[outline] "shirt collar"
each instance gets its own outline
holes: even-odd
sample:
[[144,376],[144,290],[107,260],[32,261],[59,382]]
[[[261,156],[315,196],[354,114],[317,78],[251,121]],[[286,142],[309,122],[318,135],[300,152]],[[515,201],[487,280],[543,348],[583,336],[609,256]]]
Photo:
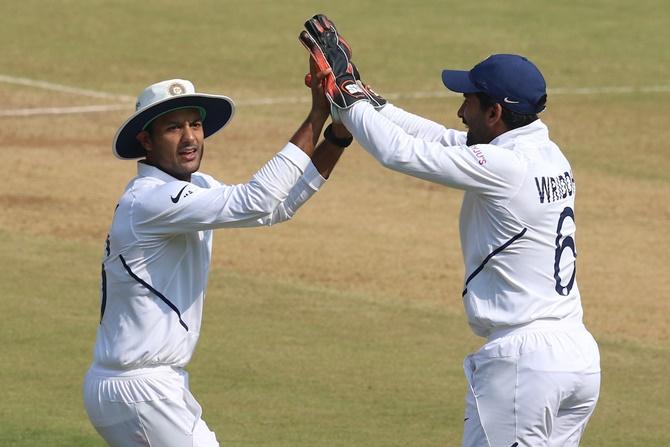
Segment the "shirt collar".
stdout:
[[141,177],[147,177],[158,178],[166,183],[170,182],[179,181],[177,179],[158,168],[154,166],[147,164],[144,160],[140,160],[137,164],[138,175]]
[[549,139],[547,126],[539,119],[538,119],[525,126],[508,131],[500,135],[493,140],[492,140],[490,144],[500,146],[508,146],[514,143],[515,140],[520,137],[529,137],[535,139],[542,139],[547,140]]

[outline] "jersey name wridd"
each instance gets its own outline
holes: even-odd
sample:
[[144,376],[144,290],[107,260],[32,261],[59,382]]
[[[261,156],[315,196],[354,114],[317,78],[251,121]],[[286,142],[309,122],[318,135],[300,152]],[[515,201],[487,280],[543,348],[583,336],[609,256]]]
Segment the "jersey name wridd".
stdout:
[[567,172],[551,177],[534,177],[540,203],[549,203],[557,201],[573,195],[575,192],[575,181],[572,172]]

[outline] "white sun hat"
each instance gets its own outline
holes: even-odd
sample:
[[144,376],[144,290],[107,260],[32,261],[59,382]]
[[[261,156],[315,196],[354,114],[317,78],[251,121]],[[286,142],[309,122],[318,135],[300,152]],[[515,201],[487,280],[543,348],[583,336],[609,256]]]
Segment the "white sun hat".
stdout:
[[152,121],[162,115],[178,109],[189,108],[199,109],[203,122],[204,137],[207,138],[223,128],[230,120],[234,114],[234,102],[226,96],[196,93],[193,83],[187,80],[179,79],[172,79],[159,82],[151,85],[142,91],[137,100],[135,113],[126,120],[116,133],[113,143],[113,154],[120,159],[134,159],[146,156],[145,150],[136,137]]

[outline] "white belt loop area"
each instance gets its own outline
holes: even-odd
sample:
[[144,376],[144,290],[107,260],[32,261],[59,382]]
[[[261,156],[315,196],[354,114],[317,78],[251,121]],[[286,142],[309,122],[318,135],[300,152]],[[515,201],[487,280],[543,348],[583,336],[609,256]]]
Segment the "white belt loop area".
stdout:
[[573,331],[586,330],[582,322],[578,321],[551,319],[540,319],[524,324],[506,327],[495,330],[487,337],[487,343],[506,336],[535,331],[553,331],[555,330],[573,332]]

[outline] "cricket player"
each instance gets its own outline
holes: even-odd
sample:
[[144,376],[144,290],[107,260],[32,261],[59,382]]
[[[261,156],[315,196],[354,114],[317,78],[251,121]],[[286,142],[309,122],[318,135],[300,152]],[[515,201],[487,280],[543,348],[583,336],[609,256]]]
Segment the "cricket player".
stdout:
[[364,149],[384,166],[395,171],[465,191],[460,214],[460,239],[465,268],[462,298],[470,326],[476,335],[487,338],[481,349],[465,358],[464,369],[468,385],[463,442],[463,447],[576,447],[598,400],[600,381],[599,349],[582,322],[582,308],[576,279],[575,208],[576,182],[570,164],[556,144],[550,138],[548,128],[537,115],[544,110],[547,97],[545,81],[537,67],[526,58],[511,54],[495,54],[468,71],[444,70],[441,77],[446,88],[463,94],[464,100],[457,113],[468,132],[450,129],[389,104],[360,82],[360,75],[350,61],[351,49],[324,15],[309,19],[300,39],[331,78],[324,84],[334,112]]
[[323,93],[314,95],[311,112],[288,143],[245,184],[228,185],[198,171],[204,150],[204,139],[222,129],[233,116],[234,103],[225,96],[197,93],[189,80],[173,79],[150,85],[139,96],[135,113],[119,128],[113,143],[113,153],[120,159],[138,159],[138,174],[128,184],[117,205],[105,245],[102,267],[100,323],[97,332],[93,363],[84,380],[84,401],[91,423],[110,446],[212,447],[219,445],[215,435],[203,420],[201,407],[189,390],[188,375],[184,369],[193,354],[199,336],[212,247],[212,229],[270,225],[288,220],[322,186],[344,150],[338,135],[349,135],[341,125],[329,126],[326,140],[314,147],[329,112]]

